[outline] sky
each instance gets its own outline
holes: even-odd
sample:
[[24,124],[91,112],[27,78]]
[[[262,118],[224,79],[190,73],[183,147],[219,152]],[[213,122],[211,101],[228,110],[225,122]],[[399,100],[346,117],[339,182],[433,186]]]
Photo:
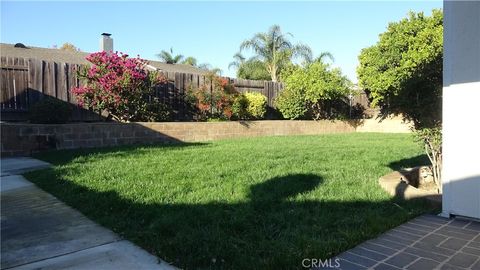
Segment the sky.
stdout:
[[2,43],[23,43],[28,46],[46,47],[59,46],[66,42],[72,43],[83,51],[90,52],[98,51],[100,34],[104,32],[111,33],[114,40],[114,50],[125,52],[132,56],[140,55],[143,59],[158,60],[156,56],[160,51],[172,48],[174,53],[197,58],[200,63],[208,63],[223,70],[223,75],[235,78],[235,70],[228,67],[243,40],[251,38],[255,33],[267,31],[272,24],[279,24],[282,31],[291,33],[293,43],[301,42],[310,46],[315,54],[325,51],[332,53],[335,59],[333,65],[340,68],[349,79],[356,83],[356,70],[360,49],[376,44],[379,34],[385,31],[389,22],[397,21],[405,17],[409,11],[430,13],[433,8],[442,8],[442,0],[406,1],[369,1],[265,2],[220,2],[170,2],[154,1],[142,2],[124,1],[118,2],[110,1],[106,2],[86,1],[78,2],[68,1],[34,2],[2,0],[0,4],[1,14],[0,39]]

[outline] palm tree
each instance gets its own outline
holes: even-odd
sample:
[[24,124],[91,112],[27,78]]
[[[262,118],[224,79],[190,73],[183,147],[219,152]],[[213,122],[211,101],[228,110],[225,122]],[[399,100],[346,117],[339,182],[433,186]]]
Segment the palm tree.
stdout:
[[246,58],[240,53],[242,52],[238,52],[233,56],[234,60],[234,61],[229,64],[228,68],[235,67],[237,69],[239,69],[242,64],[244,63]]
[[185,57],[182,55],[173,55],[173,50],[174,49],[170,48],[170,52],[163,50],[162,50],[160,54],[157,54],[157,57],[159,57],[161,61],[162,61],[168,64],[174,64],[179,62]]
[[190,65],[194,67],[198,66],[197,65],[197,59],[193,57],[190,56],[190,57],[185,58],[181,63],[183,64]]
[[256,58],[264,63],[271,77],[271,81],[277,81],[278,76],[284,67],[291,62],[292,58],[300,57],[307,61],[311,61],[312,57],[312,51],[308,46],[301,44],[294,45],[288,40],[288,36],[292,37],[291,33],[283,34],[280,28],[278,25],[274,25],[265,33],[257,33],[250,39],[243,41],[240,47],[240,51],[247,49],[251,49],[256,53]]
[[234,61],[230,63],[228,67],[229,69],[233,67],[237,70],[237,78],[243,79],[256,80],[270,80],[271,77],[266,68],[263,62],[253,57],[247,60],[239,51],[233,57]]
[[266,67],[264,63],[257,59],[252,58],[248,60],[241,64],[237,71],[237,78],[252,80],[270,80],[271,78],[270,73],[268,72]]
[[334,62],[335,60],[333,56],[330,52],[326,51],[325,52],[321,52],[319,56],[314,59],[313,58],[313,62],[324,62],[325,57],[326,58],[330,59],[330,61]]
[[212,67],[209,63],[203,63],[198,65],[198,68],[208,71],[217,75],[221,76],[222,72],[223,73],[222,69],[216,67]]

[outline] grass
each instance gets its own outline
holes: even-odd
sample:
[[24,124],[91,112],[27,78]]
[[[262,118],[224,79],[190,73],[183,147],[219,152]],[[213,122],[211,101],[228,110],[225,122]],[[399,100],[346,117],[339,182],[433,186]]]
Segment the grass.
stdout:
[[413,142],[410,134],[357,134],[274,137],[226,140],[200,144],[183,144],[146,147],[130,147],[54,152],[38,155],[38,158],[54,163],[54,168],[27,174],[27,178],[94,220],[116,232],[170,263],[186,269],[299,269],[303,258],[328,258],[357,244],[422,213],[436,211],[421,201],[397,201],[386,194],[377,183],[378,178],[394,169],[427,163],[420,147]]

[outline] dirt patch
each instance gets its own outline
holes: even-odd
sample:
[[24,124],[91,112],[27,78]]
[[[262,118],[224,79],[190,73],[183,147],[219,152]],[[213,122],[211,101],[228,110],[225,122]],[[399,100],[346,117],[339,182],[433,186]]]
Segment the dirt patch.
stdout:
[[421,190],[431,192],[433,191],[438,193],[438,187],[434,181],[432,169],[430,166],[420,166],[413,168],[409,169],[405,169],[399,172],[403,175],[400,179],[405,182],[405,183],[414,187]]
[[416,167],[393,172],[384,176],[379,179],[379,183],[383,189],[393,196],[397,196],[406,200],[422,198],[426,199],[433,204],[439,206],[441,205],[442,196],[439,192],[438,188],[434,182],[429,168],[425,166],[419,166],[421,167]]

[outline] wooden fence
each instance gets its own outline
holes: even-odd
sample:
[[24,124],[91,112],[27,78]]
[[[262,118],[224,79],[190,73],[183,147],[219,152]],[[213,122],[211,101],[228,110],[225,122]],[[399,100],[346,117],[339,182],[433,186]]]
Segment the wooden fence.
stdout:
[[[2,56],[0,59],[1,69],[1,86],[0,107],[2,115],[2,120],[12,120],[17,121],[26,120],[29,108],[38,101],[45,96],[50,96],[69,103],[76,105],[76,100],[71,91],[72,87],[77,87],[80,83],[78,79],[75,75],[75,71],[81,65],[45,61],[34,59],[15,58]],[[74,110],[72,116],[72,120],[79,121],[94,121],[102,119],[99,115],[74,105]]]
[[[1,64],[1,85],[0,106],[2,114],[2,120],[12,120],[17,121],[26,120],[29,108],[44,96],[50,96],[71,104],[77,105],[75,96],[71,93],[71,89],[80,85],[81,81],[75,76],[75,71],[81,65],[65,63],[2,56],[0,60]],[[185,107],[183,96],[189,87],[198,87],[207,83],[204,75],[169,72],[163,72],[168,80],[168,84],[155,90],[156,96],[173,108],[177,119],[185,118],[184,111]],[[282,84],[268,81],[259,81],[228,78],[238,92],[255,91],[264,94],[267,98],[268,106],[273,107],[274,99],[283,88]],[[96,121],[102,119],[99,115],[75,105],[72,117],[72,121]]]
[[[74,73],[81,65],[75,64],[29,59],[1,56],[0,61],[1,66],[0,99],[1,119],[8,121],[23,121],[27,119],[29,108],[44,96],[50,96],[74,105],[78,104],[75,97],[70,90],[80,85],[80,81]],[[189,120],[186,111],[186,107],[183,96],[190,86],[198,87],[207,83],[204,75],[169,72],[163,72],[169,83],[155,90],[155,95],[163,102],[173,108],[175,120]],[[274,101],[276,97],[283,88],[283,84],[269,81],[261,81],[227,78],[239,92],[253,91],[263,93],[267,98],[268,106],[274,109]],[[96,121],[101,120],[101,116],[93,112],[73,105],[72,121]],[[364,94],[354,98],[352,105],[359,104],[368,108],[368,101]]]

